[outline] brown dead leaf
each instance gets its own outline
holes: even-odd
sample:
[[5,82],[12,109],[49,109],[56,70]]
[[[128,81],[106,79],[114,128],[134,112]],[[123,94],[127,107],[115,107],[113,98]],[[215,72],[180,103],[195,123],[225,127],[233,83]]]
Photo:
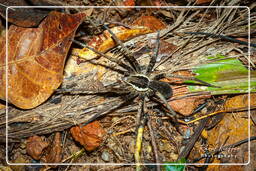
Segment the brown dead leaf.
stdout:
[[43,153],[48,146],[49,146],[49,143],[48,142],[44,140],[44,138],[37,136],[31,136],[33,137],[29,137],[27,141],[26,147],[26,151],[33,159],[38,160],[42,157]]
[[142,26],[147,27],[153,31],[154,32],[158,30],[160,30],[166,28],[166,26],[162,21],[158,19],[153,16],[143,16],[134,21],[132,25]]
[[169,103],[170,105],[173,109],[174,110],[185,116],[188,116],[192,114],[193,112],[198,106],[199,105],[203,103],[204,103],[206,98],[209,98],[209,96],[197,96],[195,97],[189,97],[176,100],[170,101]]
[[[196,108],[201,104],[204,103],[205,99],[212,97],[209,95],[202,95],[200,96],[196,96],[183,98],[175,100],[170,101],[169,103],[174,110],[185,116],[187,116],[191,115]],[[184,86],[172,86],[173,92],[173,97],[176,98],[183,96],[189,93],[188,89],[187,87],[183,85]],[[182,84],[183,82],[181,79],[177,78],[167,78],[162,80],[167,82],[170,83]],[[173,74],[178,75],[192,77],[194,76],[190,73],[192,72],[184,71],[180,71]]]
[[0,109],[4,109],[6,106],[5,105],[0,103]]
[[[248,99],[249,101],[248,95],[238,95],[240,96],[236,96],[226,101],[225,106],[225,110],[229,110],[228,111],[233,109],[242,108],[247,108],[248,106]],[[252,93],[250,99],[250,105],[252,106],[256,106],[256,94],[254,93]]]
[[[95,36],[88,42],[88,46],[89,46],[103,53],[116,46],[116,44],[114,40],[112,38],[111,34],[106,30],[101,34],[97,36]],[[151,30],[145,27],[134,27],[130,29],[128,29],[122,26],[117,26],[119,27],[115,27],[111,28],[111,30],[116,36],[116,37],[122,41],[126,41],[140,35],[146,34],[152,32]],[[82,49],[74,49],[72,50],[72,54],[73,54],[80,57],[85,59],[88,60],[95,58],[97,55],[92,51],[86,48]]]
[[[233,144],[241,140],[248,138],[249,134],[248,133],[249,124],[248,123],[248,113],[246,112],[237,112],[235,113],[226,113],[224,117],[219,124],[209,131],[208,143],[211,150],[214,150],[220,148],[225,142],[225,146],[228,145]],[[233,149],[229,149],[223,152],[223,154],[230,155],[236,155],[236,157],[226,158],[221,158],[222,163],[223,162],[240,163],[246,163],[248,159],[248,151],[247,144],[244,144],[244,146],[238,147]],[[248,105],[248,100],[247,102],[248,96],[246,95],[238,95],[227,100],[225,104],[225,108],[228,110],[241,107],[246,108]],[[250,121],[251,128],[255,130],[251,131],[251,136],[255,136],[256,135],[255,128],[252,121]],[[252,94],[251,99],[251,105],[255,105],[256,98],[256,94]]]
[[196,3],[197,5],[202,4],[209,3],[213,0],[196,0]]
[[[9,48],[8,55],[8,101],[20,108],[27,109],[34,108],[42,103],[58,88],[62,81],[64,64],[67,53],[71,44],[71,39],[74,35],[75,31],[86,14],[81,13],[72,15],[70,14],[64,14],[56,12],[52,12],[39,26],[38,28],[21,28],[13,25],[9,28],[8,35],[8,44]],[[6,84],[5,79],[6,75],[5,60],[5,41],[0,39],[0,46],[4,48],[0,53],[0,98],[6,100],[5,94],[6,88]]]
[[57,132],[55,135],[53,142],[52,141],[51,146],[48,147],[45,157],[44,155],[41,160],[46,163],[60,163],[62,158],[62,155],[61,136],[60,132]]
[[[78,55],[81,59],[90,60],[98,56],[97,54],[96,54],[92,51],[86,48],[82,49],[78,49],[74,48],[72,51],[73,56],[68,60],[66,65],[65,70],[66,75],[70,75],[76,73],[85,73],[90,72],[95,69],[99,70],[101,74],[96,78],[100,79],[101,75],[106,72],[106,68],[105,67],[88,63],[77,65],[77,57]],[[95,36],[91,39],[88,43],[89,46],[94,48],[99,51],[104,53],[112,48],[116,46],[116,45],[112,38],[111,39],[111,35],[108,31],[104,31],[103,34]],[[135,37],[138,36],[152,32],[151,30],[145,27],[132,27],[131,29],[127,29],[127,28],[120,26],[122,27],[115,27],[111,28],[111,29],[118,38],[123,41],[126,41]]]
[[85,126],[81,128],[78,126],[72,127],[70,130],[73,138],[77,141],[82,145],[84,146],[84,147],[87,151],[91,151],[97,148],[101,143],[105,134],[105,132],[98,121],[93,121],[95,122],[90,123]]
[[123,3],[124,6],[135,6],[135,0],[124,0]]

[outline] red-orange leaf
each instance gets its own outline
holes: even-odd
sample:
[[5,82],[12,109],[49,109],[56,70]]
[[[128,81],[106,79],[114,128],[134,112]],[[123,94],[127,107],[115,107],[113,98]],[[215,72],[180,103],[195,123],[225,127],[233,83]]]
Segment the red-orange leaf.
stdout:
[[62,156],[62,148],[61,144],[62,146],[61,136],[60,132],[57,132],[55,135],[50,147],[49,146],[46,152],[46,155],[42,157],[42,159],[41,160],[46,163],[57,163],[61,162]]
[[[44,102],[54,91],[61,84],[63,75],[63,70],[66,56],[71,44],[71,38],[73,38],[75,32],[85,15],[86,14],[81,13],[73,15],[69,14],[64,14],[56,12],[52,12],[39,26],[38,28],[23,28],[12,25],[9,29],[8,34],[8,95],[9,93],[8,99],[11,103],[18,107],[25,109],[33,108]],[[0,53],[0,98],[6,100],[5,94],[6,88],[5,75],[6,77],[5,58],[5,41],[0,39],[0,47],[4,47]]]
[[41,137],[37,136],[33,136],[28,138],[26,147],[26,151],[33,159],[38,160],[40,159],[43,154],[43,152],[49,145],[50,144]]
[[105,134],[105,132],[98,121],[93,121],[95,122],[90,123],[85,126],[81,128],[78,126],[72,127],[70,130],[72,137],[82,145],[84,146],[84,147],[87,151],[91,151],[97,148],[101,143]]
[[166,28],[166,26],[162,21],[158,19],[153,16],[143,16],[139,18],[133,22],[133,25],[135,25],[147,27],[153,31],[161,30],[162,29]]

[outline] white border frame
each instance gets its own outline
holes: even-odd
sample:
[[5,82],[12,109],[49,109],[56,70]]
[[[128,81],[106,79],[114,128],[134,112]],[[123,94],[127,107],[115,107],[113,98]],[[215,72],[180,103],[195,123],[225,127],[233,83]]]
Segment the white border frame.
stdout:
[[[8,159],[8,104],[8,10],[14,8],[54,8],[58,9],[63,8],[240,8],[247,9],[248,11],[248,58],[250,62],[250,41],[251,43],[250,34],[250,11],[249,7],[245,6],[10,6],[6,8],[6,29],[7,27],[6,36],[6,79],[6,133],[6,163],[9,165],[29,165],[27,166],[34,165],[66,165],[64,166],[73,165],[91,165],[98,166],[96,165],[105,166],[125,166],[123,165],[129,166],[136,165],[136,163],[10,163]],[[250,162],[250,148],[251,144],[250,139],[250,63],[248,63],[248,162],[246,163],[211,163],[207,164],[201,163],[141,163],[141,165],[196,165],[248,165]]]

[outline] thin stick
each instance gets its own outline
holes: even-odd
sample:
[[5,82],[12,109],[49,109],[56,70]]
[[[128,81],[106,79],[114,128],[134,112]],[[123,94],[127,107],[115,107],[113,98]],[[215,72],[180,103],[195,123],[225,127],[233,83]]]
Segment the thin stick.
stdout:
[[[149,129],[151,140],[151,141],[153,148],[155,156],[156,163],[160,163],[160,159],[159,158],[157,146],[155,138],[155,134],[153,129],[151,125],[152,121],[150,116],[148,119],[147,125]],[[157,169],[157,171],[161,171],[161,169],[160,165],[156,165]]]

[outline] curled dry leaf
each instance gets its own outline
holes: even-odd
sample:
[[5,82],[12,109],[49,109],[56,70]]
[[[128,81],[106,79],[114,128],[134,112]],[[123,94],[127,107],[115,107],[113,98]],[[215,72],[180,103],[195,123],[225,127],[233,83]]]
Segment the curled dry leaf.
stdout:
[[55,135],[53,142],[52,141],[51,146],[49,146],[46,152],[46,154],[43,158],[42,156],[42,161],[44,161],[46,163],[60,163],[62,158],[61,156],[62,151],[61,140],[61,136],[60,132],[57,132]]
[[27,154],[29,154],[33,159],[38,160],[42,157],[43,153],[45,150],[49,145],[49,143],[48,142],[44,140],[44,138],[37,136],[33,136],[28,138],[26,146],[26,150]]
[[[103,52],[103,53],[116,46],[116,44],[114,40],[112,38],[110,33],[106,30],[101,34],[92,38],[88,43],[88,46],[92,47],[101,52]],[[130,29],[128,29],[122,26],[117,26],[119,27],[115,27],[111,28],[111,30],[116,36],[118,38],[122,41],[126,41],[140,35],[146,34],[152,32],[151,30],[145,27],[134,27]],[[88,60],[95,58],[97,55],[92,51],[86,48],[82,49],[75,49],[75,47],[72,51],[72,55],[73,54],[80,57],[85,59]]]
[[[65,67],[65,71],[66,75],[71,75],[75,73],[85,73],[90,72],[95,69],[102,71],[101,73],[105,73],[106,68],[105,68],[101,66],[88,63],[77,65],[77,57],[78,55],[81,59],[90,60],[98,56],[92,51],[86,48],[81,49],[77,49],[76,48],[72,49],[72,56],[68,61]],[[102,34],[95,36],[88,42],[88,46],[92,47],[99,51],[104,53],[116,46],[116,44],[111,37],[111,35],[108,31],[104,31]],[[125,41],[126,41],[135,37],[138,36],[152,32],[151,30],[145,27],[141,27],[135,26],[130,29],[120,26],[117,27],[115,27],[111,28],[111,29],[120,40]]]
[[[12,25],[9,29],[8,34],[8,48],[9,46],[8,55],[8,101],[20,108],[27,109],[34,108],[42,103],[58,88],[62,81],[65,59],[71,44],[71,38],[73,38],[75,32],[85,15],[82,13],[72,15],[70,14],[64,14],[56,12],[52,12],[39,26],[38,28],[23,28]],[[5,94],[6,88],[6,84],[5,79],[6,75],[5,58],[5,42],[2,38],[0,41],[1,50],[0,55],[0,98],[6,100]]]
[[139,18],[133,22],[133,25],[148,27],[150,29],[154,32],[158,30],[160,30],[166,28],[166,26],[162,21],[158,19],[153,16],[143,16]]
[[84,147],[87,151],[91,151],[97,148],[101,143],[105,134],[105,132],[98,121],[93,121],[95,122],[90,123],[85,126],[81,128],[78,126],[72,127],[70,130],[73,138],[77,141],[82,145],[84,146]]

